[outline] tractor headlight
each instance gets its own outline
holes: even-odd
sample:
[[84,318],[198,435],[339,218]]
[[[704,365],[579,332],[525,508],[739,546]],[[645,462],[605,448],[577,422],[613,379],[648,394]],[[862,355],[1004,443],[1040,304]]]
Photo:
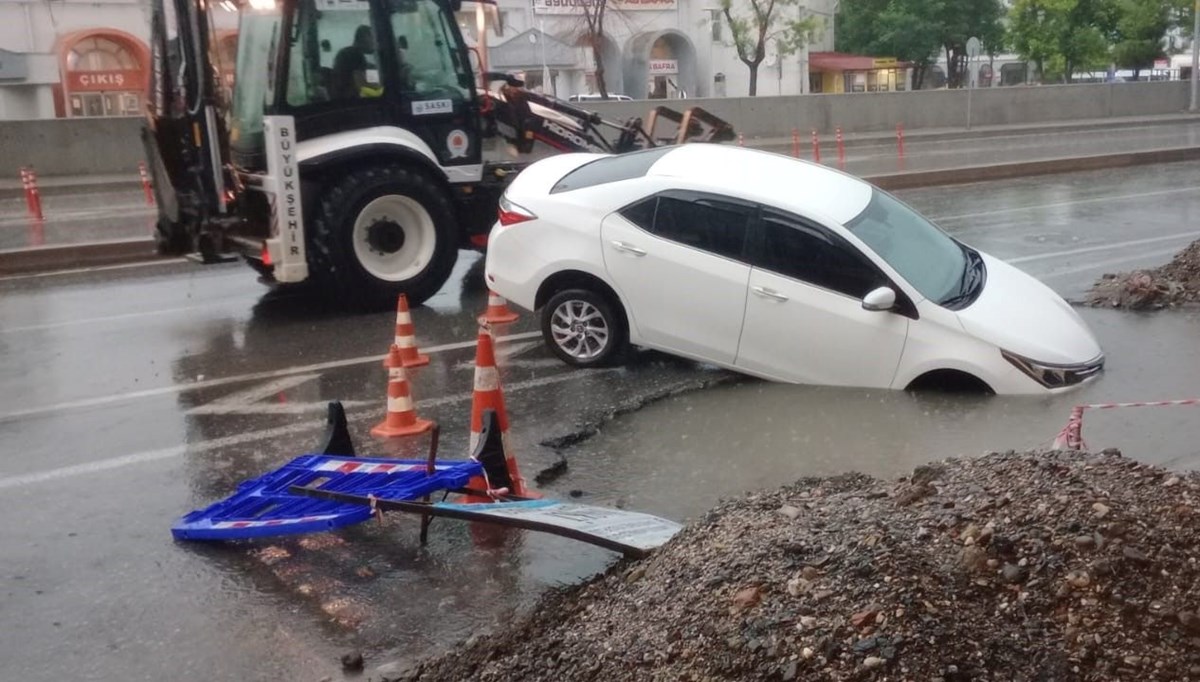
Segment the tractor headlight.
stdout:
[[1002,356],[1010,363],[1041,385],[1050,389],[1062,388],[1079,384],[1103,371],[1105,356],[1101,355],[1094,359],[1083,363],[1063,364],[1045,363],[1030,359],[1009,351],[1001,350]]

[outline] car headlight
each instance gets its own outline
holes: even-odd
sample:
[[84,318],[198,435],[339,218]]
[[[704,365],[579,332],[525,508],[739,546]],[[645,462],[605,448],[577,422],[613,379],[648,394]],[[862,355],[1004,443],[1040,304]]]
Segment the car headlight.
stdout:
[[1010,363],[1043,386],[1052,389],[1067,387],[1078,384],[1102,371],[1104,366],[1104,356],[1101,355],[1094,359],[1083,363],[1067,364],[1059,364],[1039,362],[1005,350],[1000,350],[1002,356]]

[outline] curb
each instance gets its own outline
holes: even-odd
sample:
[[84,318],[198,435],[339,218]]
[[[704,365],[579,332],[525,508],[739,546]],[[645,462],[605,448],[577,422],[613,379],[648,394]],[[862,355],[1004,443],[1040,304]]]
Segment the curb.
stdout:
[[154,239],[150,238],[131,239],[53,246],[0,250],[0,275],[21,275],[76,268],[145,262],[158,260],[169,261],[171,257],[162,256],[157,253]]
[[[865,180],[885,190],[893,190],[943,186],[1093,170],[1118,168],[1153,164],[1200,160],[1200,146],[1053,159],[995,165],[860,176]],[[153,237],[136,239],[5,250],[0,250],[0,276],[38,273],[83,267],[173,260],[157,253]]]
[[[905,142],[933,142],[1044,134],[1062,132],[1098,131],[1108,129],[1126,129],[1130,127],[1154,127],[1183,124],[1200,123],[1200,115],[1184,112],[1177,114],[1163,115],[1148,119],[1128,118],[1076,121],[1049,122],[1024,126],[987,126],[971,129],[962,128],[948,129],[904,129]],[[896,135],[894,130],[845,132],[844,143],[846,148],[894,143]],[[744,138],[748,146],[791,149],[790,131],[783,135],[760,135]],[[806,148],[810,145],[811,128],[800,130],[801,143]],[[818,132],[819,138],[823,144],[834,139],[834,132]]]
[[962,184],[1054,174],[1196,160],[1200,159],[1200,147],[1181,148],[1107,154],[971,167],[865,176],[861,178],[885,190],[908,189]]

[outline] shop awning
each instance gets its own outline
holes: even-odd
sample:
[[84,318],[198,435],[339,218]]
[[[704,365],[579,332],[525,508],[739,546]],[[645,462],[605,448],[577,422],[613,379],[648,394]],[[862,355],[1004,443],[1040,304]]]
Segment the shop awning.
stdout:
[[809,52],[809,64],[810,70],[836,71],[866,71],[882,69],[903,68],[909,68],[909,63],[898,61],[894,58],[858,55],[836,52]]

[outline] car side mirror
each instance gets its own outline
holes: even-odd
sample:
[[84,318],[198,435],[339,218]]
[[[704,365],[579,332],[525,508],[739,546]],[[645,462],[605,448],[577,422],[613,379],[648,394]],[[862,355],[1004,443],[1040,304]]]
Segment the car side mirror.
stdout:
[[897,298],[895,291],[891,288],[886,286],[877,288],[867,293],[862,302],[862,306],[864,310],[873,311],[890,311],[895,307]]

